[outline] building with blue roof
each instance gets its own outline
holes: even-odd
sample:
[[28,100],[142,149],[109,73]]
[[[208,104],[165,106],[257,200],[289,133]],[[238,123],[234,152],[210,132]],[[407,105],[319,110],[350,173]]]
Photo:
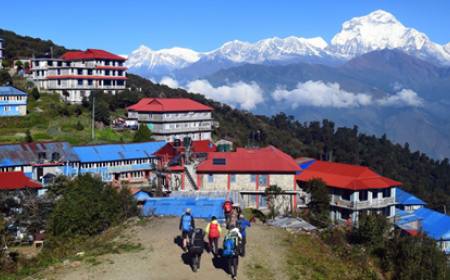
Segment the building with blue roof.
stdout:
[[422,233],[436,241],[438,245],[446,254],[450,254],[450,216],[424,207],[412,211],[405,211],[397,208],[395,222],[396,227],[401,229],[409,234],[415,235]]
[[424,207],[426,204],[424,201],[417,197],[405,191],[400,188],[396,188],[396,207],[399,209],[406,211],[413,211]]
[[22,116],[26,115],[27,111],[27,100],[28,94],[11,86],[0,86],[0,117]]
[[152,181],[155,177],[155,168],[157,159],[156,152],[167,143],[163,141],[157,141],[155,142],[150,142],[123,144],[112,144],[96,145],[78,146],[73,148],[74,152],[77,156],[79,160],[78,164],[80,174],[91,173],[101,176],[102,180],[108,182],[115,180],[139,183],[138,182]]

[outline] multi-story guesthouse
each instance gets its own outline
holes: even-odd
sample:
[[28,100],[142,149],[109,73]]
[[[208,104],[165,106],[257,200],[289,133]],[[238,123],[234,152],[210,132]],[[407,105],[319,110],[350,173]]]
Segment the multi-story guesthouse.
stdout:
[[84,97],[88,97],[93,90],[101,90],[113,94],[125,89],[127,80],[126,73],[127,67],[124,66],[125,58],[108,52],[103,50],[91,49],[84,51],[72,51],[64,53],[60,58],[32,58],[32,77],[39,90],[47,90],[59,93],[69,102],[76,103],[80,103]]
[[307,182],[313,179],[321,179],[328,187],[330,195],[330,217],[332,221],[337,222],[357,223],[361,213],[379,213],[391,219],[395,216],[395,190],[401,183],[385,177],[378,174],[366,167],[347,164],[314,160],[306,164],[307,163],[303,163],[304,169],[297,177],[301,188],[304,189]]
[[264,194],[267,187],[272,185],[276,185],[284,191],[284,195],[279,196],[277,200],[277,206],[282,211],[292,210],[297,208],[297,200],[300,193],[297,187],[296,176],[300,169],[292,157],[272,146],[253,149],[238,148],[235,152],[217,152],[209,153],[207,159],[198,164],[195,170],[198,189],[201,191],[209,191],[236,192],[240,194],[240,201],[245,207],[266,208],[266,198]]
[[2,67],[3,58],[3,45],[4,41],[1,37],[0,39],[0,70],[3,66]]
[[117,181],[126,181],[132,183],[143,183],[152,182],[156,175],[155,171],[157,164],[157,157],[153,154],[163,147],[167,143],[163,142],[145,142],[141,143],[115,144],[77,146],[73,148],[73,153],[78,156],[79,161],[73,165],[78,169],[80,174],[84,174],[89,173],[101,176],[102,180],[106,182]]
[[193,140],[210,140],[213,127],[212,108],[190,99],[182,98],[143,98],[137,103],[128,107],[128,119],[137,120],[140,125],[146,125],[152,132],[152,136],[156,139],[171,142],[176,139],[183,140],[184,137],[189,137]]
[[0,117],[11,116],[22,116],[26,115],[27,111],[27,100],[28,94],[11,86],[0,86]]

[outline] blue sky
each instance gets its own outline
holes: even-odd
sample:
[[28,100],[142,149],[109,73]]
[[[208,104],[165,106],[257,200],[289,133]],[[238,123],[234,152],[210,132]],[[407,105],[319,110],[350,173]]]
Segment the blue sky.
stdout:
[[339,31],[342,23],[350,18],[367,14],[377,9],[383,9],[393,14],[406,26],[413,27],[426,34],[435,42],[447,44],[450,40],[450,1],[443,0],[429,1],[406,0],[402,1],[389,0],[383,1],[349,0],[323,1],[275,0],[271,1],[261,0],[168,0],[164,1],[136,0],[121,1],[117,0],[40,1],[30,0],[12,1],[2,1],[1,7],[0,28],[8,29],[20,34],[48,39],[70,48],[101,48],[125,55],[143,44],[155,49],[177,46],[190,48],[200,51],[207,51],[218,47],[226,41],[237,39],[251,42],[273,36],[285,37],[291,35],[306,37],[322,36],[327,42],[331,40],[332,36]]

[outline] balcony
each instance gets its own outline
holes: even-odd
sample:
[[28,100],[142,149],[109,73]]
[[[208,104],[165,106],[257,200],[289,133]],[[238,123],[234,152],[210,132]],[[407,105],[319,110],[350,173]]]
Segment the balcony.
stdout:
[[[211,116],[210,116],[188,115],[176,117],[166,117],[162,114],[149,114],[139,113],[136,118],[140,121],[147,122],[173,122],[194,121],[208,121],[212,120]],[[135,120],[137,114],[129,114],[130,118],[134,118]]]
[[205,132],[210,131],[212,130],[211,126],[201,126],[199,127],[183,127],[179,128],[167,129],[161,128],[163,129],[157,128],[151,131],[153,131],[153,133],[164,134],[182,133],[199,132]]
[[394,205],[395,203],[395,198],[393,197],[386,197],[388,198],[374,199],[372,201],[366,200],[368,201],[359,201],[355,202],[346,200],[338,199],[334,199],[329,203],[334,206],[346,208],[354,210],[358,210],[374,208],[382,208],[390,205]]

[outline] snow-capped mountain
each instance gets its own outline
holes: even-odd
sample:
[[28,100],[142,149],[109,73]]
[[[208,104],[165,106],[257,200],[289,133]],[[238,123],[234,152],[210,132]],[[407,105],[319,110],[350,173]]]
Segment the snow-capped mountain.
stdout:
[[365,16],[353,18],[343,23],[341,31],[333,37],[330,44],[320,37],[310,38],[305,38],[293,36],[282,38],[275,37],[261,40],[253,43],[236,40],[227,42],[217,49],[203,53],[183,48],[177,48],[153,50],[145,46],[141,46],[129,55],[127,65],[131,72],[157,79],[165,75],[174,76],[179,80],[210,74],[218,70],[245,63],[259,64],[274,63],[307,62],[329,64],[346,61],[372,51],[386,49],[399,49],[409,54],[435,64],[450,65],[450,43],[442,45],[433,42],[424,34],[415,29],[406,27],[391,14],[385,11],[377,10]]
[[445,47],[432,42],[425,34],[420,32],[415,29],[406,27],[401,23],[391,14],[382,10],[377,10],[365,16],[352,18],[352,19],[343,23],[342,30],[333,37],[328,51],[336,55],[348,59],[376,50],[387,49],[399,49],[405,52],[426,60],[431,60],[445,64],[450,64],[450,53],[443,48]]

